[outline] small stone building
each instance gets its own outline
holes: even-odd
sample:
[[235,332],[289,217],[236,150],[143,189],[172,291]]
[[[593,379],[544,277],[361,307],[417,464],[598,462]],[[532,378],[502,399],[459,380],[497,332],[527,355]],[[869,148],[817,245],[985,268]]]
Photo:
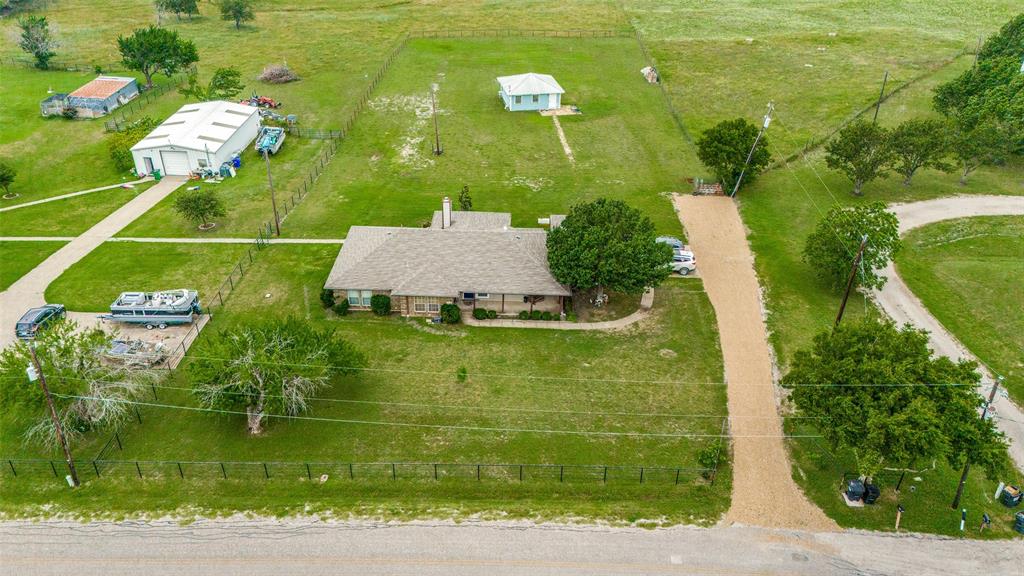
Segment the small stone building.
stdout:
[[334,291],[337,300],[346,299],[353,310],[369,310],[372,295],[383,294],[391,297],[392,309],[405,316],[437,316],[442,304],[455,303],[464,309],[483,308],[496,311],[500,315],[514,315],[523,310],[539,310],[560,314],[570,291],[552,276],[547,263],[546,230],[537,228],[512,228],[510,213],[452,211],[450,199],[445,197],[442,210],[434,213],[432,223],[428,228],[352,226],[325,284],[325,288]]

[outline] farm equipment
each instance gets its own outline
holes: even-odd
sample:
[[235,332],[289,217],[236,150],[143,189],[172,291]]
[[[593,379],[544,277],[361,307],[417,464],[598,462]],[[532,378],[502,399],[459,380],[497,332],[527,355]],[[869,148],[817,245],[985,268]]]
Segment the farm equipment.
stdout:
[[103,352],[103,357],[112,363],[121,364],[127,367],[137,367],[148,368],[160,363],[166,358],[166,351],[163,343],[153,343],[129,339],[119,339],[113,341],[111,346]]
[[260,131],[256,139],[255,150],[262,155],[266,153],[275,154],[279,151],[285,139],[286,135],[285,130],[279,127],[264,126]]
[[271,98],[254,94],[247,99],[243,99],[238,103],[245,105],[262,108],[277,108],[281,107],[282,103]]

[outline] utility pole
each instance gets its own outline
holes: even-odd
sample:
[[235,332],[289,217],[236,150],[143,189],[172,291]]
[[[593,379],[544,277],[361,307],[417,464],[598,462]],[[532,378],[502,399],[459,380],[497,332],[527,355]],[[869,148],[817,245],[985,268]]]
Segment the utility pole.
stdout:
[[276,199],[272,180],[270,163],[269,158],[269,150],[263,149],[267,172],[268,183],[270,190],[275,222],[276,235],[280,238],[280,220],[278,210],[276,204]]
[[888,77],[888,71],[885,71],[882,85],[878,100],[876,104],[876,109],[874,113],[873,124],[877,123],[877,119],[879,111],[884,95]]
[[774,107],[772,102],[769,102],[767,111],[764,117],[762,126],[747,156],[745,163],[730,195],[731,197],[735,197],[758,144],[763,136],[771,121],[771,117]]
[[433,153],[438,156],[443,153],[440,143],[439,138],[438,118],[436,104],[436,92],[438,88],[438,83],[431,83],[431,93],[432,111],[435,134],[435,141]]
[[34,342],[29,345],[32,363],[28,372],[28,376],[31,382],[38,378],[38,379],[45,398],[58,440],[63,450],[71,476],[73,487],[78,487],[80,484],[72,455],[63,432],[61,424],[57,414],[40,364],[37,357]]
[[[965,463],[958,486],[952,506],[953,510],[958,509],[970,468],[969,458]],[[996,394],[1003,380],[1003,376],[997,376],[990,390],[989,396],[981,414],[982,422],[986,419],[989,408],[993,402]]]
[[844,295],[838,312],[836,317],[834,326],[837,327],[840,325],[848,299],[852,289],[858,266],[859,266],[868,241],[868,237],[865,233],[862,237],[860,245],[851,267],[846,286]]

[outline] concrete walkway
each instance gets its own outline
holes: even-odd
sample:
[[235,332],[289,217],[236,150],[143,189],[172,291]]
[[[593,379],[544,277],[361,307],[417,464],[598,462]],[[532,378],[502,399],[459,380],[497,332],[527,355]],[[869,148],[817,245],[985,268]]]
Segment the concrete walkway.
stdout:
[[[899,324],[909,323],[920,329],[928,330],[932,349],[936,354],[948,357],[955,361],[962,359],[977,360],[925,307],[898,275],[896,268],[890,263],[880,274],[888,279],[883,288],[872,293],[873,298],[886,314]],[[904,204],[894,204],[889,207],[900,220],[899,233],[903,235],[915,228],[944,220],[979,216],[1024,215],[1024,196],[961,196]],[[1019,469],[1024,470],[1024,412],[1008,398],[997,395],[994,405],[997,425],[1011,441],[1010,454]],[[978,392],[987,397],[993,381],[993,375],[981,364],[982,381]]]
[[818,531],[838,530],[838,526],[807,499],[794,481],[783,439],[782,423],[778,415],[771,356],[761,299],[761,288],[756,277],[743,223],[733,200],[723,196],[677,196],[674,202],[694,252],[700,262],[704,287],[715,310],[723,355],[734,457],[732,502],[723,522],[739,524]]
[[44,295],[46,288],[66,270],[165,198],[186,181],[185,177],[165,177],[162,181],[136,196],[81,235],[73,239],[11,285],[6,291],[0,292],[0,350],[15,342],[15,325],[22,314],[30,308],[46,303]]
[[464,323],[471,326],[482,327],[509,328],[526,328],[583,331],[611,330],[620,329],[633,324],[647,317],[653,305],[654,297],[654,289],[649,289],[642,295],[639,310],[625,317],[615,320],[596,322],[580,322],[507,319],[477,320],[470,315],[464,318]]
[[148,177],[139,180],[100,187],[51,197],[0,208],[0,212],[4,212],[41,204],[65,199],[116,188],[120,188],[126,184],[136,185],[153,179]]

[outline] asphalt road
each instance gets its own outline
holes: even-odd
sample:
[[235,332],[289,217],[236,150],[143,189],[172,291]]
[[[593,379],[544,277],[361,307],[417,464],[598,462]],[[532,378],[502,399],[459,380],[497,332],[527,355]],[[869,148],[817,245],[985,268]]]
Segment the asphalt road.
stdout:
[[116,575],[120,574],[249,576],[302,574],[535,575],[622,575],[645,574],[743,575],[898,575],[1021,574],[1024,540],[987,542],[906,535],[898,536],[858,532],[810,533],[742,527],[703,529],[681,527],[655,530],[519,523],[488,523],[416,522],[412,523],[336,522],[223,519],[184,524],[172,520],[144,523],[7,522],[0,525],[0,575]]

